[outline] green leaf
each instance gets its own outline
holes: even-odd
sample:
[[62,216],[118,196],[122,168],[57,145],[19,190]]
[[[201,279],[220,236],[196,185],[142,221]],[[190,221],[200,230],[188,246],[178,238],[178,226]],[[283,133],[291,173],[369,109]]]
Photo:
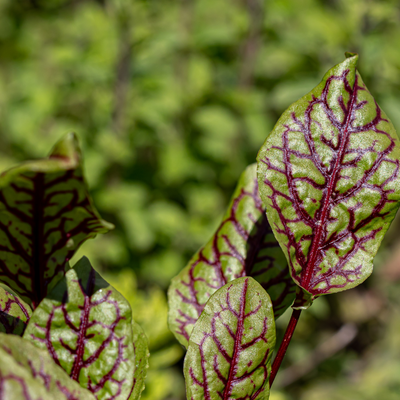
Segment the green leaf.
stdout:
[[249,277],[243,277],[230,282],[211,296],[193,330],[185,359],[184,368],[186,382],[187,398],[192,400],[249,399],[269,399],[269,379],[271,358],[275,343],[275,324],[271,301],[267,293],[256,281]]
[[207,301],[213,293],[228,282],[243,276],[252,276],[260,283],[270,296],[273,303],[275,318],[279,317],[293,301],[295,294],[295,286],[290,276],[285,257],[272,233],[271,229],[265,216],[265,210],[262,205],[258,192],[258,186],[256,174],[256,163],[248,167],[241,176],[238,184],[223,220],[216,232],[207,244],[196,253],[189,263],[172,281],[168,292],[169,304],[169,324],[170,328],[180,343],[187,347],[191,332]]
[[[57,364],[61,366],[71,377],[93,393],[98,400],[103,399],[126,400],[134,389],[134,377],[136,365],[135,352],[132,333],[132,320],[130,306],[126,299],[103,279],[91,266],[88,259],[84,257],[70,270],[49,295],[35,310],[25,331],[24,338],[30,340],[39,347],[47,350]],[[146,345],[141,338],[136,345],[140,347],[139,354],[147,350],[141,349]],[[139,335],[136,329],[135,336]]]
[[145,381],[147,370],[149,366],[148,361],[150,356],[148,346],[148,341],[146,336],[143,330],[140,325],[133,321],[132,325],[134,349],[135,365],[134,379],[132,392],[128,400],[136,400],[140,399],[141,394],[145,386]]
[[329,70],[319,85],[308,94],[290,106],[283,114],[258,153],[258,172],[261,197],[267,208],[267,216],[277,238],[288,260],[292,277],[296,283],[313,296],[342,291],[356,286],[365,280],[372,272],[372,261],[389,226],[399,206],[400,192],[399,164],[400,152],[399,141],[393,126],[370,94],[356,69],[358,56],[350,54],[346,60]]
[[0,398],[6,400],[94,400],[95,398],[90,392],[82,388],[67,375],[61,368],[56,365],[46,352],[39,349],[28,341],[17,336],[0,333]]
[[56,144],[49,158],[25,163],[9,170],[0,175],[0,280],[14,290],[24,299],[36,307],[51,289],[65,274],[69,260],[81,244],[87,239],[108,231],[113,226],[100,219],[91,202],[83,176],[80,152],[75,135],[70,134]]
[[22,336],[27,323],[32,313],[30,306],[17,296],[4,288],[0,286],[0,332],[2,332]]

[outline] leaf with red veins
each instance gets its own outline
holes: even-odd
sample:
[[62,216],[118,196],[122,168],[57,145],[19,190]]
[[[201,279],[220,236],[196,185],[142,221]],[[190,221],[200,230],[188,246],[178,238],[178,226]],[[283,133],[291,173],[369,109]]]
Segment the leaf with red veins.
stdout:
[[26,324],[29,320],[32,313],[30,306],[17,296],[4,288],[0,286],[0,332],[22,336],[26,326]]
[[269,399],[269,378],[271,366],[271,358],[275,343],[275,324],[271,300],[266,291],[252,277],[242,277],[227,284],[211,296],[193,330],[185,359],[184,368],[186,382],[187,398],[193,400],[254,400]]
[[14,335],[7,335],[0,332],[0,399],[11,400],[95,400],[95,398],[89,391],[84,389],[76,382],[70,379],[66,372],[54,363],[51,357],[44,351],[39,349],[28,341]]
[[196,253],[189,263],[172,281],[168,292],[169,306],[169,325],[179,342],[186,347],[193,327],[202,312],[207,301],[213,293],[228,282],[243,276],[252,276],[267,290],[273,302],[275,318],[279,317],[291,304],[294,298],[295,286],[290,276],[286,260],[274,236],[265,216],[265,210],[259,197],[256,170],[256,163],[248,167],[241,176],[227,211],[220,226],[209,242]]
[[145,380],[149,363],[148,365],[149,355],[148,342],[147,338],[144,333],[143,329],[138,324],[133,321],[132,327],[133,335],[135,366],[134,378],[133,382],[132,391],[129,400],[139,400],[144,389],[145,385]]
[[91,266],[88,259],[84,257],[70,270],[66,274],[64,278],[40,304],[34,311],[26,329],[23,337],[31,341],[40,348],[45,349],[52,356],[55,363],[63,368],[73,380],[78,381],[82,387],[87,388],[99,400],[127,400],[134,386],[135,360],[134,346],[132,334],[132,318],[130,306],[127,300],[104,280]]
[[7,285],[35,308],[46,295],[65,274],[69,260],[84,241],[108,230],[113,227],[101,219],[92,204],[83,175],[81,156],[75,135],[70,134],[58,142],[47,159],[27,162],[9,170],[0,175],[0,281]]
[[325,294],[342,291],[356,286],[365,280],[372,272],[372,263],[383,237],[394,217],[399,206],[400,194],[399,160],[400,156],[399,140],[392,124],[370,94],[356,69],[358,55],[346,54],[348,58],[327,72],[320,84],[308,94],[290,106],[283,114],[261,148],[258,157],[258,175],[261,197],[267,209],[268,220],[287,258],[292,277],[296,283],[314,297]]

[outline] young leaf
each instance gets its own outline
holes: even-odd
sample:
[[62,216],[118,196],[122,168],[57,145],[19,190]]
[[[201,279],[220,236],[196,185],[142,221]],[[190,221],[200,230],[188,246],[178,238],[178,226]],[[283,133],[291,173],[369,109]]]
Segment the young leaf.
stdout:
[[169,325],[179,342],[186,347],[194,325],[199,317],[209,297],[217,290],[228,282],[243,276],[252,276],[267,290],[273,302],[275,318],[281,315],[292,302],[294,298],[295,286],[290,276],[285,258],[275,238],[265,216],[265,212],[258,193],[258,187],[255,164],[249,166],[241,176],[225,217],[214,235],[207,244],[196,253],[189,263],[172,281],[168,292],[169,304]]
[[30,306],[17,296],[11,293],[4,288],[0,286],[0,332],[2,332],[22,336],[27,323],[32,313]]
[[95,400],[94,396],[88,391],[80,387],[80,385],[69,378],[69,377],[60,367],[56,366],[51,358],[46,353],[27,341],[17,336],[0,333],[0,399],[11,400]]
[[[135,355],[132,333],[131,309],[126,299],[105,281],[101,277],[91,266],[87,258],[82,258],[65,276],[52,291],[48,297],[44,299],[34,312],[24,334],[24,338],[30,340],[39,347],[48,351],[57,365],[61,366],[71,377],[93,393],[98,400],[103,399],[126,400],[134,389]],[[144,347],[143,341],[139,341],[138,346]]]
[[400,148],[398,138],[392,124],[370,94],[356,69],[358,55],[346,54],[348,58],[327,72],[320,84],[308,94],[289,107],[283,114],[260,150],[258,157],[258,172],[261,197],[267,208],[267,216],[277,238],[288,260],[292,277],[298,285],[314,296],[346,290],[363,282],[372,273],[372,262],[384,235],[394,217],[399,205],[400,190],[399,167]]
[[275,345],[275,324],[271,301],[267,293],[256,281],[249,277],[243,277],[235,280],[227,284],[211,296],[193,330],[189,343],[184,365],[187,393],[187,398],[194,400],[247,399],[251,400],[268,399],[269,395],[269,385],[268,381],[272,353]]
[[70,259],[82,242],[101,233],[107,232],[112,226],[99,218],[91,203],[82,173],[81,157],[76,138],[72,133],[56,144],[49,158],[25,163],[9,170],[0,175],[0,281],[7,285],[35,307],[64,275]]
[[136,400],[140,399],[143,390],[145,386],[145,379],[147,374],[149,354],[147,337],[146,337],[142,328],[138,324],[133,321],[132,325],[134,350],[135,366],[133,385],[131,394],[128,400]]

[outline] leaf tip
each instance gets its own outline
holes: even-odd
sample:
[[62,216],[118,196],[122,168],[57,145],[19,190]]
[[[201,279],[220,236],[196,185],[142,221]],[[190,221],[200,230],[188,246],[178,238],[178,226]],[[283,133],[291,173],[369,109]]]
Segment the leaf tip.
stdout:
[[358,56],[359,57],[357,53],[351,52],[345,52],[346,59],[347,58],[357,57],[357,61],[358,60]]
[[81,159],[81,153],[77,136],[75,133],[71,132],[66,135],[60,140],[56,143],[51,152],[48,158],[54,158],[63,159],[69,162],[73,163],[73,165],[78,165]]

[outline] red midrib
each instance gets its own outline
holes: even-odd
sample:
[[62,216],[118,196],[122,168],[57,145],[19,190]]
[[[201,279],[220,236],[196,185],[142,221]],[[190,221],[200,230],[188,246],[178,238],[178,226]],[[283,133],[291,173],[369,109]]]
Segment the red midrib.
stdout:
[[76,356],[71,373],[70,377],[76,381],[79,381],[80,372],[83,367],[83,358],[85,347],[85,338],[89,319],[90,307],[90,300],[89,296],[85,296],[83,308],[83,313],[81,321],[81,326],[80,324],[78,335]]
[[348,127],[356,99],[357,89],[356,91],[357,83],[357,76],[356,74],[351,100],[346,118],[346,123],[343,132],[343,139],[340,144],[338,154],[332,174],[327,186],[328,189],[321,215],[311,248],[306,266],[302,273],[301,280],[301,286],[311,293],[312,288],[309,287],[312,276],[314,271],[315,263],[318,252],[321,242],[322,233],[325,226],[328,214],[331,196],[337,182],[337,177],[348,140]]
[[223,396],[223,400],[228,400],[231,393],[232,387],[232,382],[237,371],[238,361],[243,333],[243,326],[245,310],[246,302],[246,296],[248,285],[248,279],[246,279],[243,288],[241,298],[241,306],[238,321],[237,331],[231,365],[227,382],[224,392]]

